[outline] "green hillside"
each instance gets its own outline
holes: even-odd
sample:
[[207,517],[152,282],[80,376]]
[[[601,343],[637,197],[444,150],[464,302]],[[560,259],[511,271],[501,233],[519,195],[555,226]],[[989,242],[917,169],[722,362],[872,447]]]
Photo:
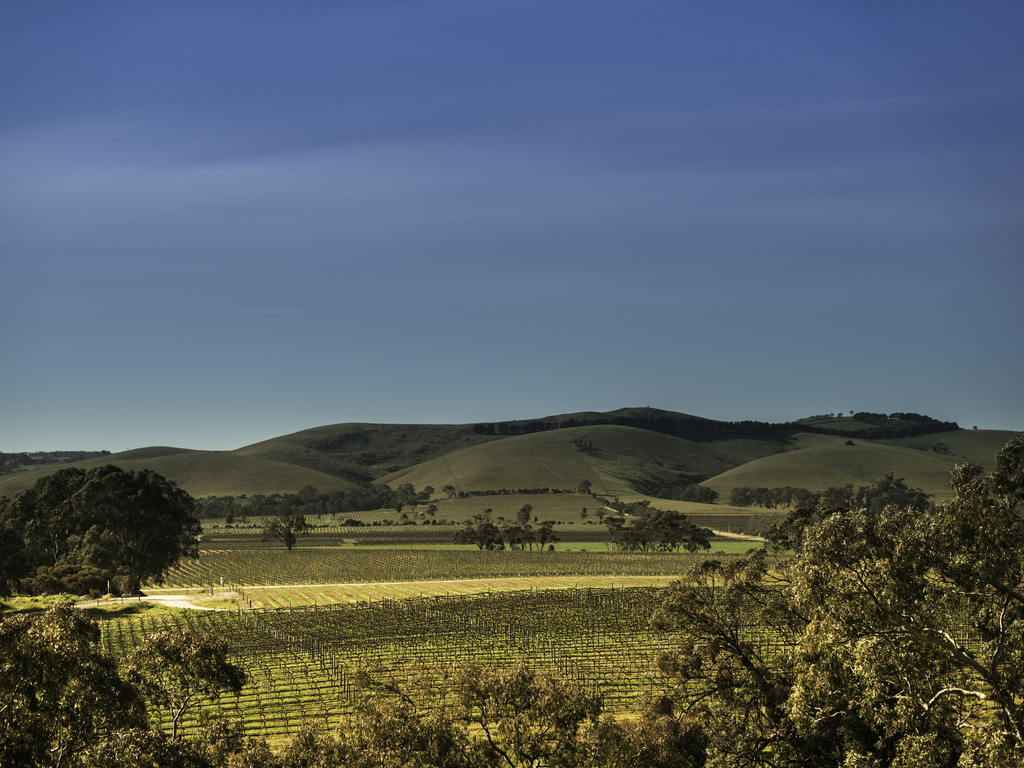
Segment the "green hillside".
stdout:
[[909,486],[919,488],[937,497],[949,496],[948,477],[957,460],[954,456],[941,455],[931,451],[867,441],[855,441],[849,446],[845,438],[831,437],[804,448],[754,460],[727,471],[703,483],[717,491],[723,501],[727,501],[734,487],[799,487],[818,492],[830,487],[851,484],[856,488],[874,483],[888,473],[904,478]]
[[239,456],[256,457],[298,465],[314,471],[357,482],[366,483],[385,475],[458,449],[490,442],[501,438],[475,433],[470,425],[339,424],[318,427],[279,437],[244,447],[234,452]]
[[438,489],[450,484],[460,491],[495,489],[546,488],[575,489],[582,480],[589,480],[596,493],[619,496],[633,492],[633,484],[639,481],[660,484],[685,485],[734,467],[738,462],[710,447],[678,438],[630,427],[603,425],[562,429],[512,437],[446,454],[381,478],[380,482],[392,485],[411,483],[418,488],[432,486]]
[[878,441],[880,443],[926,451],[941,450],[942,446],[948,447],[954,459],[958,462],[970,461],[981,464],[989,473],[995,468],[995,457],[1015,433],[1010,431],[998,430],[959,430],[954,432]]

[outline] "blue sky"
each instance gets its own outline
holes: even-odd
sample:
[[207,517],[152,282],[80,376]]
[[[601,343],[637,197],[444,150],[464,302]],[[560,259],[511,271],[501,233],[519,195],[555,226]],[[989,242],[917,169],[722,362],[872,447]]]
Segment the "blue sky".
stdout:
[[346,422],[468,423],[647,405],[715,418],[783,421],[836,410],[914,411],[985,428],[1024,429],[1024,46],[1024,6],[1017,2],[648,2],[559,0],[146,3],[9,3],[0,12],[0,315],[4,330],[0,450],[109,449],[161,445],[225,450],[316,425]]

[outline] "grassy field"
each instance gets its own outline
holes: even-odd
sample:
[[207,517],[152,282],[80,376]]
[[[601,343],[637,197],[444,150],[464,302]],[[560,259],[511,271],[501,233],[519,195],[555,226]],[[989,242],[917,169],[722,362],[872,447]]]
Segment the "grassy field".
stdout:
[[[417,487],[432,486],[439,489],[450,484],[463,491],[503,488],[576,488],[582,480],[590,481],[595,492],[603,495],[618,496],[634,492],[631,481],[642,480],[667,484],[682,484],[727,470],[740,462],[709,444],[699,444],[680,438],[626,426],[603,425],[563,429],[513,437],[449,453],[385,476],[380,481],[393,485],[410,482]],[[577,448],[577,442],[593,445],[584,453]]]
[[733,487],[799,487],[814,491],[822,491],[831,486],[851,484],[856,488],[874,483],[890,472],[906,481],[910,487],[919,488],[939,499],[950,497],[948,477],[958,458],[912,447],[855,440],[849,446],[845,438],[831,438],[814,446],[757,459],[723,473],[703,483],[719,492],[721,498],[727,502]]
[[[311,534],[299,538],[299,546],[369,546],[414,547],[425,545],[433,548],[451,546],[459,525],[476,515],[489,510],[492,520],[500,527],[506,523],[514,523],[518,512],[526,503],[532,506],[532,523],[550,520],[555,522],[556,549],[607,548],[610,536],[602,520],[605,515],[616,514],[604,502],[591,496],[574,493],[548,493],[544,494],[497,494],[448,499],[435,498],[436,513],[428,514],[426,505],[406,507],[402,514],[408,519],[399,524],[399,515],[392,508],[336,515],[310,515],[305,519],[312,527]],[[740,534],[752,530],[752,521],[765,515],[765,510],[733,507],[721,504],[699,504],[651,498],[635,493],[623,497],[623,502],[648,498],[656,508],[683,512],[696,524],[730,534]],[[203,529],[202,546],[207,549],[234,548],[276,548],[278,544],[261,541],[261,533],[269,518],[257,516],[237,516],[229,526],[224,518],[207,518],[202,521]],[[360,522],[358,526],[341,525],[350,519]]]
[[928,451],[940,442],[951,450],[953,460],[957,462],[976,462],[982,465],[987,473],[995,469],[995,457],[1015,433],[995,430],[972,430],[962,429],[956,432],[897,439],[898,440],[881,440],[877,442],[904,448]]

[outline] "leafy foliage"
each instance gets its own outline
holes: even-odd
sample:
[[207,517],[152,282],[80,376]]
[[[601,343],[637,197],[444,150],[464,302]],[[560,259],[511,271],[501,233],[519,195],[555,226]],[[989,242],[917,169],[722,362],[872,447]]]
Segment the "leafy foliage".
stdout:
[[296,493],[249,494],[239,497],[227,494],[196,499],[197,516],[201,518],[214,517],[262,517],[274,515],[283,505],[291,508],[294,512],[305,516],[324,515],[340,515],[357,511],[395,508],[398,503],[409,504],[408,497],[399,502],[398,493],[385,485],[354,488],[346,491],[337,489],[322,492],[311,486],[306,486]]
[[504,549],[504,540],[502,533],[491,519],[491,510],[489,509],[474,516],[465,522],[462,528],[454,534],[454,543],[465,544],[474,544],[481,550],[499,550]]
[[298,535],[306,533],[310,527],[307,523],[303,514],[296,512],[290,507],[283,504],[277,511],[275,515],[264,528],[262,537],[264,541],[279,541],[284,544],[287,550],[291,551],[296,544]]
[[770,509],[785,507],[796,509],[806,508],[817,509],[867,507],[877,511],[889,504],[905,506],[922,512],[930,506],[929,495],[919,488],[910,488],[903,478],[896,478],[893,473],[887,473],[882,479],[870,486],[861,486],[855,492],[852,485],[833,486],[820,493],[814,493],[806,489],[787,486],[774,488],[764,487],[734,487],[730,495],[730,506],[759,507]]
[[711,530],[696,526],[682,513],[651,508],[646,500],[623,506],[622,517],[606,517],[604,521],[610,532],[615,546],[623,551],[678,551],[681,547],[690,552],[710,549]]
[[144,725],[144,705],[137,692],[122,680],[114,663],[98,651],[99,629],[95,622],[78,610],[59,604],[40,617],[16,616],[0,621],[0,764],[10,768],[59,766],[68,765],[79,751],[106,738],[116,730]]
[[150,635],[127,659],[128,678],[157,706],[169,710],[172,720],[172,738],[177,738],[180,720],[188,709],[203,700],[216,700],[224,692],[239,693],[247,680],[243,670],[227,661],[228,646],[224,640],[211,634],[197,634],[189,632],[163,632]]
[[110,455],[110,451],[102,451],[66,451],[34,452],[30,454],[24,452],[16,453],[8,453],[0,452],[0,476],[36,467],[56,465],[93,458]]
[[368,760],[366,765],[394,765],[472,767],[538,768],[542,766],[576,766],[584,764],[586,724],[596,725],[603,706],[600,697],[578,685],[535,672],[521,662],[506,668],[484,667],[469,663],[452,670],[455,700],[451,708],[424,710],[416,700],[416,685],[410,689],[366,669],[360,673],[360,683],[373,694],[361,704],[361,726],[344,740],[348,749]]
[[810,750],[808,745],[799,744],[786,704],[792,684],[794,658],[792,652],[806,622],[789,604],[779,584],[770,573],[763,550],[748,558],[727,565],[711,559],[693,570],[688,581],[673,584],[651,622],[658,630],[680,632],[684,640],[677,651],[660,653],[657,666],[665,674],[678,680],[676,707],[686,716],[704,722],[710,750],[724,765],[772,765],[763,755],[771,754],[776,760],[789,750],[798,757]]
[[575,762],[580,748],[579,739],[581,725],[587,721],[595,722],[601,710],[600,698],[579,686],[540,675],[520,663],[508,669],[482,668],[470,665],[459,670],[456,683],[462,720],[471,724],[483,734],[482,750],[491,762],[516,766],[559,765]]
[[661,657],[661,668],[679,681],[676,706],[709,722],[711,764],[765,766],[908,765],[1019,765],[1024,759],[1024,535],[1024,436],[1017,436],[1004,448],[990,477],[978,465],[959,465],[950,478],[955,497],[936,510],[921,509],[912,497],[882,506],[867,501],[852,509],[806,510],[791,516],[777,538],[796,550],[796,556],[769,569],[763,552],[728,567],[708,562],[674,587],[654,620],[661,628],[681,633],[681,650]]
[[34,487],[10,499],[0,499],[0,532],[12,540],[11,553],[0,560],[0,583],[20,580],[24,589],[36,593],[98,588],[109,579],[123,591],[133,591],[145,580],[161,582],[167,570],[184,557],[197,558],[197,537],[202,530],[193,515],[193,499],[173,483],[149,470],[126,472],[111,464],[86,471],[75,468],[63,469],[38,481]]

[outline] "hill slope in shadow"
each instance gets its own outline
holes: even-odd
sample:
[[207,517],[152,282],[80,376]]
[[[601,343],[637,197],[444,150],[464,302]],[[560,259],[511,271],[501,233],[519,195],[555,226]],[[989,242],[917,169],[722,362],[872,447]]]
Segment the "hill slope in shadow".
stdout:
[[378,481],[392,485],[410,483],[419,488],[432,485],[436,490],[450,484],[460,491],[539,488],[576,489],[582,480],[589,480],[594,492],[612,495],[631,493],[638,482],[666,485],[687,485],[739,465],[739,460],[711,446],[632,427],[601,425],[554,430],[511,437],[449,453],[385,476]]

